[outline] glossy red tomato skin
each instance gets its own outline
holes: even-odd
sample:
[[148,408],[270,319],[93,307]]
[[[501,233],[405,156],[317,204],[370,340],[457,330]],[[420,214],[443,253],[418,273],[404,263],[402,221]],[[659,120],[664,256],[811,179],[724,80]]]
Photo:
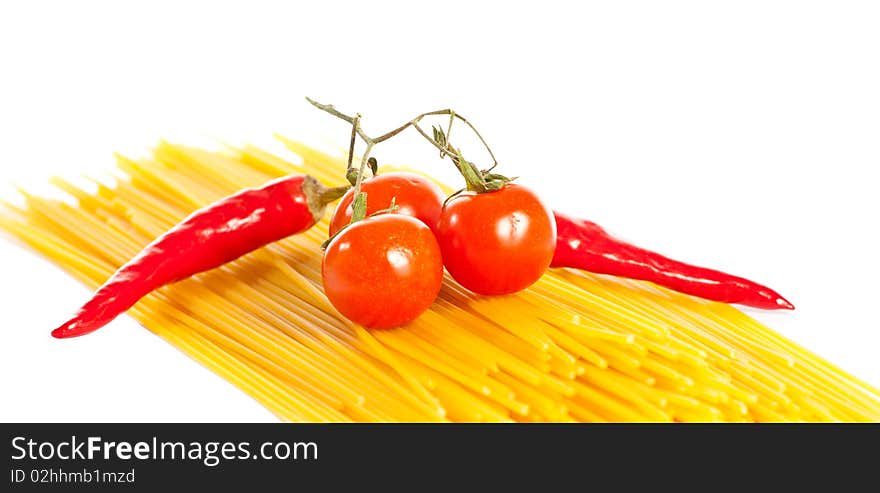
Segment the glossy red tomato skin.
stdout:
[[[436,225],[445,199],[445,195],[438,185],[426,177],[414,173],[404,172],[389,172],[380,174],[362,182],[362,190],[368,195],[367,206],[367,215],[389,207],[392,197],[398,207],[396,213],[414,217],[425,223],[432,231],[436,231]],[[350,222],[352,213],[353,190],[349,190],[340,200],[330,220],[329,235],[331,236]]]
[[399,327],[415,319],[431,305],[438,295],[443,277],[442,256],[435,236],[427,226],[415,218],[396,214],[384,214],[356,222],[332,240],[325,251],[322,263],[322,277],[325,293],[332,304],[348,319],[370,329],[385,329]]
[[437,235],[446,268],[454,279],[470,291],[484,295],[500,295],[514,293],[530,286],[542,276],[552,262],[556,241],[556,227],[552,212],[534,192],[520,185],[509,184],[500,190],[481,194],[466,192],[450,200],[442,210],[437,229]]

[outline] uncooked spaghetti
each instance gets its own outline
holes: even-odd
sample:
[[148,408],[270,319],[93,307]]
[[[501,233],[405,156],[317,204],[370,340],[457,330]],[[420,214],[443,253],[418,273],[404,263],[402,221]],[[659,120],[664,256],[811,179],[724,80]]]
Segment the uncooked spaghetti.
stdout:
[[[880,392],[779,335],[733,307],[676,293],[648,283],[553,269],[531,288],[506,297],[476,297],[447,278],[437,302],[411,325],[395,330],[368,331],[352,324],[336,312],[321,291],[320,244],[326,237],[326,220],[306,232],[270,245],[225,266],[153,292],[128,311],[145,327],[232,383],[286,421],[880,421]],[[5,203],[0,226],[92,288],[101,284],[116,268],[191,211],[237,190],[291,173],[308,173],[328,184],[339,184],[341,160],[291,140],[282,141],[304,161],[300,166],[252,146],[215,152],[162,142],[149,159],[118,158],[120,178],[113,187],[99,183],[96,192],[88,192],[61,178],[52,182],[77,200],[77,205],[27,194],[24,208]]]

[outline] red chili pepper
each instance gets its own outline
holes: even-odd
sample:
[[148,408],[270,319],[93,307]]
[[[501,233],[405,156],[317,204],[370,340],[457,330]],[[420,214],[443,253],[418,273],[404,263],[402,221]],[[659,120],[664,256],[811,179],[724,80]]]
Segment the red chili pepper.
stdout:
[[325,205],[342,196],[348,187],[326,188],[309,175],[293,175],[274,180],[259,188],[246,189],[198,210],[148,245],[138,254],[114,273],[94,294],[74,317],[52,332],[55,338],[67,338],[83,335],[101,328],[155,289],[224,264],[267,244],[308,229],[322,217]]
[[794,309],[793,305],[773,290],[757,283],[719,271],[687,264],[632,245],[610,236],[603,228],[592,222],[567,216],[556,211],[557,243],[551,267],[571,267],[597,273],[650,281],[673,290],[711,300],[729,303],[736,303],[764,309]]

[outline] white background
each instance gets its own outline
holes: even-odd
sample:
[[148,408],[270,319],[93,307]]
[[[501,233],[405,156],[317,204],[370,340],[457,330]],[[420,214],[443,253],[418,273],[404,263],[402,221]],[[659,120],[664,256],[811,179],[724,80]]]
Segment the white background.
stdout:
[[[306,94],[364,114],[366,131],[377,134],[429,108],[453,107],[479,125],[508,172],[539,191],[556,208],[592,218],[627,239],[678,258],[740,274],[776,288],[799,307],[792,313],[749,312],[765,323],[876,385],[880,385],[878,302],[878,168],[880,164],[880,14],[873,2],[571,2],[308,2],[322,6],[298,7],[296,3],[148,2],[0,2],[0,197],[14,198],[13,182],[38,190],[52,173],[70,176],[111,167],[113,151],[144,152],[161,137],[185,140],[200,136],[263,143],[275,132],[345,145],[348,129],[304,103]],[[48,333],[88,297],[88,291],[47,262],[10,241],[0,240],[0,419],[39,421],[271,421],[275,418],[229,384],[194,363],[124,316],[88,338],[54,341]],[[376,149],[380,160],[439,169],[440,163],[413,134]]]

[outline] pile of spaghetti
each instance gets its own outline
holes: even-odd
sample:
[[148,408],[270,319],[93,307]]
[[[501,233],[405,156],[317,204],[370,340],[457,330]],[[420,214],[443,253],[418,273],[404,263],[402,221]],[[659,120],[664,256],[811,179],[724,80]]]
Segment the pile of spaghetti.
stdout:
[[[729,305],[694,298],[646,283],[563,269],[553,269],[527,290],[505,297],[475,297],[447,277],[436,303],[414,322],[401,329],[368,331],[347,321],[330,304],[321,289],[321,244],[327,237],[327,220],[306,231],[261,249],[225,266],[160,289],[144,298],[128,312],[145,327],[235,385],[287,421],[880,421],[880,392],[789,341]],[[282,140],[303,162],[299,165],[252,146],[215,152],[164,143],[147,159],[118,158],[119,180],[112,187],[97,181],[97,192],[87,191],[61,178],[52,182],[75,199],[77,205],[27,194],[24,208],[6,203],[0,211],[1,227],[94,289],[143,247],[195,209],[234,192],[290,173],[308,173],[329,184],[341,184],[334,171],[345,168],[341,160],[294,141]]]

